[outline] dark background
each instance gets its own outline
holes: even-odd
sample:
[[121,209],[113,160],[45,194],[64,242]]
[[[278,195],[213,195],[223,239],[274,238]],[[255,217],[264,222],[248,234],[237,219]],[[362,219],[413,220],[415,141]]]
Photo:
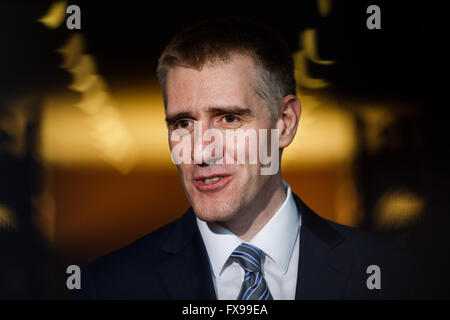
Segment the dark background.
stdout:
[[[87,53],[95,53],[100,74],[106,79],[112,92],[124,82],[124,74],[133,81],[156,82],[155,72],[157,59],[170,37],[189,23],[215,16],[248,16],[270,25],[284,37],[293,52],[299,49],[298,34],[306,28],[316,28],[319,36],[319,52],[322,59],[336,60],[336,64],[330,67],[311,64],[310,69],[314,76],[328,78],[332,84],[327,90],[343,101],[402,101],[402,106],[410,106],[412,111],[385,131],[385,145],[375,154],[367,152],[361,145],[355,166],[358,188],[364,196],[363,204],[365,215],[360,227],[373,231],[371,212],[378,198],[388,186],[402,185],[422,195],[426,202],[425,212],[419,222],[405,229],[386,230],[381,233],[395,241],[400,241],[420,254],[428,257],[429,264],[442,272],[442,288],[436,289],[436,297],[448,296],[449,238],[447,229],[449,225],[447,130],[449,122],[447,117],[448,65],[449,60],[447,22],[448,7],[439,2],[381,1],[332,1],[332,12],[325,18],[318,14],[316,1],[265,2],[229,1],[224,2],[214,1],[189,3],[134,1],[70,1],[80,6],[82,17],[81,31],[87,41]],[[38,144],[35,136],[39,126],[39,95],[53,90],[64,90],[71,81],[70,75],[59,67],[62,58],[56,51],[65,41],[70,33],[64,26],[54,30],[45,29],[35,20],[48,10],[51,1],[8,1],[0,3],[0,108],[16,97],[30,95],[37,98],[27,129],[27,152],[23,158],[18,159],[0,152],[0,201],[12,207],[22,227],[21,232],[0,232],[7,239],[0,244],[0,259],[4,274],[24,264],[23,274],[38,274],[29,278],[22,276],[23,291],[18,290],[17,297],[44,297],[45,284],[38,284],[40,276],[26,261],[41,261],[47,253],[35,257],[31,253],[42,247],[30,221],[31,195],[39,191],[42,181],[40,165],[32,156]],[[366,7],[376,3],[381,9],[381,30],[367,30],[366,25]],[[9,286],[19,278],[5,277]],[[9,136],[4,132],[0,139],[9,140]],[[0,110],[0,116],[8,114],[5,108]]]

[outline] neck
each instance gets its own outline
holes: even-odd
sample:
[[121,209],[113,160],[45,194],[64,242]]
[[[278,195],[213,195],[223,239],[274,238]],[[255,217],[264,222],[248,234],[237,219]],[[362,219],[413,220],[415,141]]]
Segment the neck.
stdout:
[[235,234],[240,238],[246,242],[248,242],[259,232],[274,215],[282,205],[286,198],[286,192],[282,184],[281,175],[272,177],[275,179],[268,181],[267,185],[268,187],[262,189],[258,197],[259,201],[256,201],[240,213],[236,215],[233,219],[226,221],[220,223],[221,225]]

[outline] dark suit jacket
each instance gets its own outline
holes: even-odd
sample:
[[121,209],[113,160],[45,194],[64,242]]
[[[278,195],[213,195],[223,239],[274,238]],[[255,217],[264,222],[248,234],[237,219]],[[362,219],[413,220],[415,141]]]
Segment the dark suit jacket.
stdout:
[[[379,299],[416,298],[421,288],[417,280],[418,264],[414,257],[402,248],[380,240],[365,232],[331,222],[317,215],[295,195],[296,203],[302,215],[302,224],[300,234],[300,251],[296,295],[296,299]],[[82,289],[77,291],[77,298],[100,299],[216,299],[208,257],[202,238],[197,226],[193,210],[189,209],[181,218],[144,237],[125,247],[107,255],[82,268]],[[369,290],[366,283],[369,275],[366,268],[371,265],[380,266],[381,276],[381,289]]]

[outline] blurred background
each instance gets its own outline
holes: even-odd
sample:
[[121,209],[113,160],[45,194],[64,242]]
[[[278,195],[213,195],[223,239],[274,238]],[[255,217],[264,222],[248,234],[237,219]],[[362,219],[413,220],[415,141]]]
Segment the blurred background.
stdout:
[[[300,0],[287,2],[199,2],[182,4],[132,1],[7,1],[0,3],[0,298],[43,298],[64,296],[65,289],[65,267],[70,264],[82,265],[123,246],[181,216],[188,206],[175,166],[170,159],[162,98],[155,71],[158,56],[171,37],[184,26],[201,19],[216,16],[247,16],[270,25],[285,38],[295,59],[298,93],[303,109],[298,133],[292,145],[285,150],[282,161],[283,176],[293,190],[319,215],[342,224],[363,228],[406,246],[426,257],[429,265],[443,271],[436,297],[449,296],[449,221],[447,141],[448,41],[446,15],[448,7],[429,2]],[[367,6],[377,4],[381,10],[381,29],[367,29]],[[66,12],[67,6],[76,4],[80,9],[80,29],[68,29],[74,22]]]

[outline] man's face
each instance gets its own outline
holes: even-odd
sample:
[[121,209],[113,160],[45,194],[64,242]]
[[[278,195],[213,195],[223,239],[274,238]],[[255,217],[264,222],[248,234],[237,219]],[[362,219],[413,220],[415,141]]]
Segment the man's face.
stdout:
[[[200,71],[190,68],[176,67],[171,69],[168,74],[166,84],[166,95],[167,100],[166,117],[169,133],[169,143],[171,151],[179,142],[171,141],[170,137],[175,130],[182,128],[190,131],[192,144],[191,164],[182,163],[177,166],[185,192],[197,216],[201,219],[208,222],[220,221],[225,222],[238,217],[251,210],[257,210],[267,198],[266,194],[273,183],[274,176],[260,174],[261,164],[237,163],[232,164],[226,163],[225,156],[228,155],[236,159],[233,148],[238,149],[249,145],[232,146],[225,144],[225,133],[227,129],[262,129],[269,129],[274,128],[276,122],[270,118],[268,110],[262,98],[257,95],[252,85],[255,67],[252,59],[244,55],[234,55],[229,62],[214,66],[206,66]],[[223,164],[194,164],[194,146],[202,145],[204,147],[212,142],[194,138],[194,122],[201,123],[201,128],[203,132],[209,129],[218,129],[223,135]],[[207,161],[209,157],[205,154],[203,160]]]

